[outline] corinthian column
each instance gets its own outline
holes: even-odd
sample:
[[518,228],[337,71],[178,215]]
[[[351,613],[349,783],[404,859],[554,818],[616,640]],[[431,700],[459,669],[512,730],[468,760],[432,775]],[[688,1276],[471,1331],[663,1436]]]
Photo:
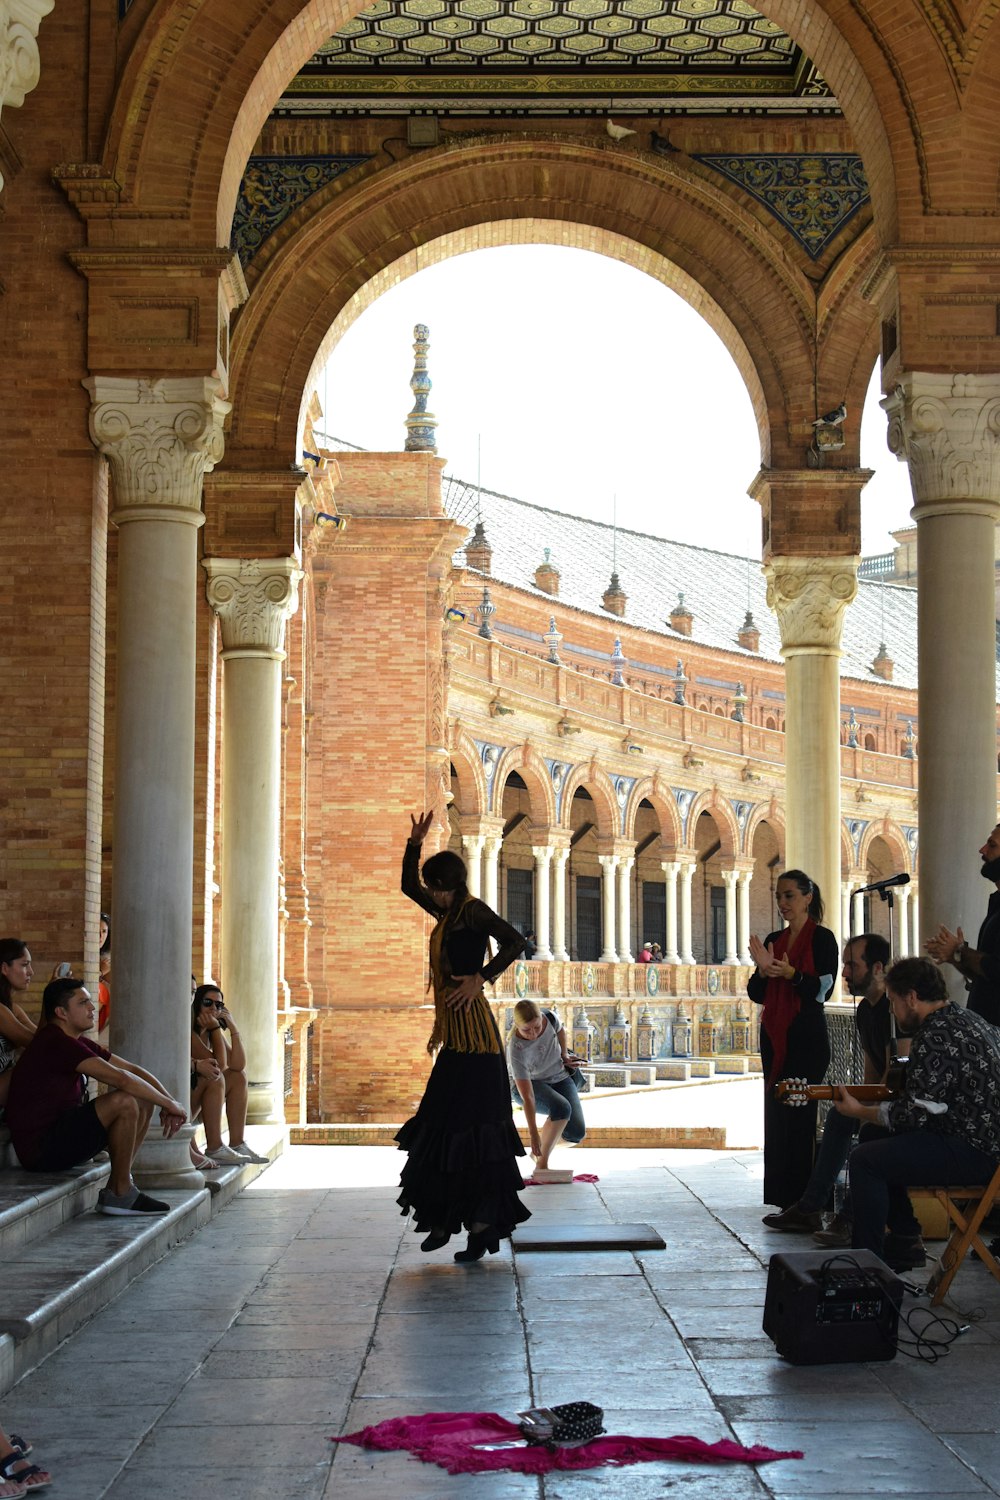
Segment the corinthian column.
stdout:
[[680,961],[677,944],[677,881],[681,866],[677,861],[667,861],[660,864],[665,876],[665,945],[664,962],[677,965]]
[[889,418],[888,444],[892,452],[908,463],[917,529],[918,604],[919,812],[922,908],[925,935],[943,922],[953,929],[959,923],[972,941],[985,910],[988,888],[980,877],[976,852],[997,819],[995,564],[995,533],[1000,495],[1000,377],[909,373],[882,404]]
[[634,857],[619,856],[618,873],[618,938],[617,949],[620,962],[633,962],[633,955],[631,949],[631,874],[634,867]]
[[568,961],[569,955],[566,945],[566,869],[570,851],[568,846],[562,847],[556,846],[554,850],[553,867],[553,958],[558,961]]
[[551,960],[553,955],[550,945],[550,866],[554,850],[551,845],[531,846],[535,861],[534,878],[534,908],[536,948],[535,957],[540,960]]
[[603,947],[599,962],[616,962],[618,957],[615,947],[616,910],[615,893],[615,873],[618,862],[618,855],[598,855],[602,871],[602,925]]
[[737,884],[740,872],[734,868],[721,871],[725,887],[725,955],[723,961],[726,965],[735,965],[739,962],[737,947],[738,942],[737,921]]
[[[0,0],[0,113],[4,106],[17,107],[23,104],[25,97],[37,86],[40,76],[40,56],[36,39],[41,21],[52,11],[55,0]],[[3,178],[0,174],[0,189],[3,185]]]
[[777,614],[786,669],[786,747],[787,867],[804,869],[819,885],[825,902],[827,924],[833,927],[839,915],[836,897],[840,883],[840,787],[839,664],[843,613],[856,594],[857,557],[772,556],[765,564],[768,604]]
[[[192,899],[196,580],[203,475],[222,457],[222,418],[229,408],[213,379],[144,380],[94,377],[85,382],[91,397],[91,438],[110,463],[114,499],[112,520],[119,530],[115,790],[113,864],[113,913],[115,936],[115,1000],[111,1022],[112,1050],[152,1071],[175,1097],[186,1103],[189,1095]],[[137,1158],[136,1175],[146,1185],[166,1188],[202,1184],[189,1161],[190,1127],[165,1142],[154,1125]]]
[[204,558],[208,601],[219,617],[223,644],[223,764],[221,917],[221,982],[240,1022],[246,1048],[249,1089],[248,1120],[256,1124],[283,1118],[283,1065],[277,1054],[277,1003],[279,923],[279,889],[281,668],[286,621],[296,608],[300,569],[292,558],[257,560]]

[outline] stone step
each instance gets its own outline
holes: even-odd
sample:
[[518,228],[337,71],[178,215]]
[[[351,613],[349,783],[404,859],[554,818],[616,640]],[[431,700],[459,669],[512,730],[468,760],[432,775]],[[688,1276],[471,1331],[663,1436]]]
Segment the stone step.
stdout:
[[[101,1215],[93,1211],[109,1170],[106,1161],[59,1174],[31,1174],[17,1167],[0,1170],[0,1246],[3,1268],[3,1295],[0,1301],[0,1396],[177,1243],[189,1236],[266,1168],[262,1165],[231,1166],[212,1173],[205,1187],[179,1192],[152,1190],[153,1195],[170,1204],[167,1215],[133,1219]],[[247,1133],[257,1151],[273,1159],[284,1149],[285,1131],[277,1127],[258,1127]]]

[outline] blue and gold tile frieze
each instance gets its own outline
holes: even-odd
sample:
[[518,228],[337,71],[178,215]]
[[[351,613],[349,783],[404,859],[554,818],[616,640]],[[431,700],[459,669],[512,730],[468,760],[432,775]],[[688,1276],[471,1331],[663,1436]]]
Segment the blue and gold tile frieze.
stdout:
[[232,227],[231,246],[238,254],[245,269],[264,243],[295,210],[311,196],[345,173],[370,160],[371,155],[331,156],[253,156],[249,158],[240,187]]
[[826,153],[779,155],[755,154],[699,155],[693,158],[729,179],[769,210],[813,260],[818,259],[849,220],[871,200],[861,157],[845,153]]

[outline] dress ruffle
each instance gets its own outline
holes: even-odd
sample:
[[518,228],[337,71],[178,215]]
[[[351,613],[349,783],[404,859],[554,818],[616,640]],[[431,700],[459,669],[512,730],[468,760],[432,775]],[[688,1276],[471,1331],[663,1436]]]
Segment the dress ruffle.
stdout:
[[401,1173],[399,1204],[404,1214],[414,1213],[417,1232],[446,1229],[454,1235],[473,1224],[489,1224],[499,1238],[507,1238],[515,1226],[531,1217],[518,1196],[524,1184],[515,1159],[525,1154],[512,1119],[506,1063],[501,1055],[458,1053],[444,1047],[439,1053],[417,1114],[403,1125],[395,1138],[409,1158]]

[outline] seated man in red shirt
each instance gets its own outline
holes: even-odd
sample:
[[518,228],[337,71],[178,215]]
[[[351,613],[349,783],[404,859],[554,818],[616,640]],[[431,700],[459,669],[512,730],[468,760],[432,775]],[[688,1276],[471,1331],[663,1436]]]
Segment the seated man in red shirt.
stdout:
[[[165,1136],[170,1137],[186,1122],[186,1111],[151,1073],[85,1038],[95,1023],[95,1004],[78,978],[58,978],[45,986],[39,1027],[14,1068],[5,1113],[18,1159],[27,1170],[41,1172],[67,1170],[107,1148],[111,1161],[110,1179],[98,1198],[98,1211],[109,1215],[135,1216],[167,1213],[169,1205],[144,1195],[133,1184],[130,1169],[156,1107]],[[113,1090],[92,1101],[86,1098],[86,1077],[108,1084]]]

